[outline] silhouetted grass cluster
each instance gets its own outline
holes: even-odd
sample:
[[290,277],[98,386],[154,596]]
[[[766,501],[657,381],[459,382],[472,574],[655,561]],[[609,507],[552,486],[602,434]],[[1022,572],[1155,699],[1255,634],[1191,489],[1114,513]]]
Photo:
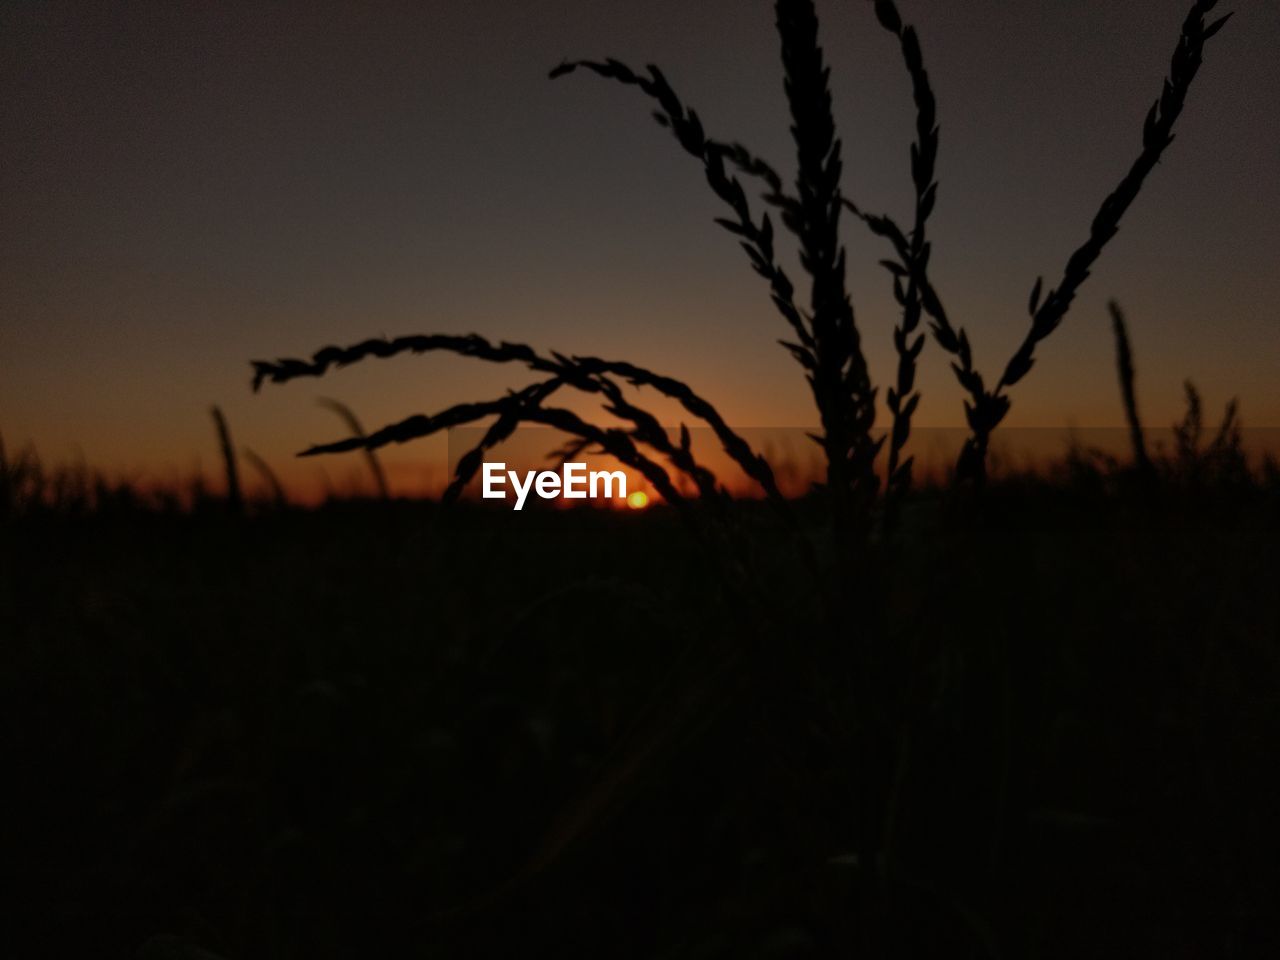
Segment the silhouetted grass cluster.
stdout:
[[1019,382],[1032,368],[1036,346],[1058,327],[1107,242],[1118,232],[1120,221],[1172,140],[1174,126],[1202,60],[1205,44],[1224,26],[1230,15],[1205,23],[1217,0],[1198,0],[1187,15],[1171,63],[1170,76],[1144,121],[1141,152],[1121,181],[1101,205],[1091,225],[1088,239],[1069,258],[1059,285],[1044,294],[1042,277],[1033,285],[1027,308],[1032,322],[1023,342],[1008,362],[995,388],[988,388],[973,362],[971,346],[963,328],[954,326],[928,278],[929,246],[923,241],[922,204],[925,218],[932,207],[934,185],[930,183],[937,147],[933,113],[933,98],[913,30],[904,27],[892,0],[876,0],[876,11],[883,26],[900,37],[905,62],[913,83],[919,120],[919,141],[912,149],[912,169],[918,195],[916,225],[909,235],[887,217],[861,214],[856,206],[848,205],[877,233],[890,239],[899,260],[885,264],[894,276],[897,289],[906,275],[913,283],[912,291],[898,293],[899,301],[910,305],[914,293],[932,321],[932,331],[939,346],[956,359],[951,368],[969,396],[964,406],[972,434],[961,455],[957,470],[961,478],[979,480],[984,476],[990,435],[1008,412],[1010,401],[1004,391]]
[[[320,375],[366,359],[435,352],[526,368],[539,378],[528,387],[367,430],[348,406],[325,400],[349,434],[303,455],[364,451],[378,497],[295,510],[265,459],[241,450],[269,493],[270,507],[244,491],[229,425],[213,410],[225,488],[151,494],[84,469],[47,469],[33,451],[0,452],[0,694],[14,772],[0,874],[34,903],[12,922],[17,955],[94,955],[193,958],[196,943],[229,957],[520,956],[639,958],[889,956],[1266,956],[1279,947],[1277,793],[1266,772],[1280,731],[1274,578],[1280,533],[1280,470],[1248,470],[1235,401],[1211,431],[1193,386],[1168,448],[1151,442],[1138,413],[1134,354],[1119,306],[1111,314],[1133,462],[1077,447],[1049,478],[988,471],[990,439],[1024,378],[1168,143],[1207,42],[1224,24],[1199,0],[1184,22],[1164,91],[1146,120],[1140,156],[1102,206],[1055,288],[1033,287],[1026,337],[992,387],[979,371],[966,329],[952,321],[930,279],[929,219],[938,199],[939,120],[918,37],[889,0],[875,2],[875,17],[900,47],[916,107],[910,228],[847,198],[817,18],[810,0],[778,0],[775,8],[796,162],[794,183],[741,143],[713,138],[656,66],[636,70],[615,60],[565,62],[552,75],[589,71],[642,92],[729,211],[717,222],[738,240],[789,331],[783,345],[805,372],[820,421],[826,481],[805,497],[784,499],[771,464],[688,383],[630,363],[448,333],[369,340],[296,359],[254,362],[254,387]],[[600,451],[638,471],[672,508],[637,516],[597,510],[509,515],[454,502],[495,447],[526,423],[563,432],[562,457]],[[875,432],[878,391],[865,361],[839,232],[844,211],[889,241],[897,319],[888,434]],[[965,389],[969,431],[956,471],[963,489],[919,483],[907,454],[925,324]],[[485,432],[459,461],[444,504],[390,498],[377,449],[475,423]],[[688,424],[707,427],[765,501],[733,500],[694,448]],[[673,435],[641,404],[646,391],[676,402],[689,420]],[[555,404],[570,391],[598,401],[604,423]],[[784,266],[783,240],[796,250],[802,284]]]
[[[912,85],[917,134],[909,155],[916,207],[908,231],[887,216],[865,212],[842,192],[841,144],[832,115],[829,81],[812,0],[778,0],[775,9],[796,160],[796,179],[790,190],[774,165],[739,143],[713,138],[656,65],[638,71],[615,59],[567,61],[550,72],[553,79],[582,69],[635,88],[655,103],[655,117],[702,166],[709,186],[733,214],[716,221],[739,240],[755,272],[768,281],[771,299],[794,335],[781,343],[805,371],[823,429],[815,437],[827,460],[827,490],[835,528],[841,538],[863,539],[879,499],[875,462],[884,440],[874,434],[877,391],[867,367],[847,285],[839,215],[846,208],[891,243],[896,259],[885,260],[903,316],[893,335],[899,369],[885,399],[892,417],[887,470],[891,521],[895,502],[910,486],[912,460],[902,459],[918,397],[914,376],[925,338],[917,333],[922,315],[969,397],[964,404],[971,433],[957,464],[957,478],[975,482],[984,479],[990,436],[1009,410],[1008,390],[1024,378],[1034,363],[1036,347],[1062,323],[1082,283],[1169,144],[1207,43],[1230,17],[1206,21],[1217,0],[1196,0],[1183,23],[1164,89],[1144,121],[1141,152],[1094,217],[1087,239],[1069,258],[1058,285],[1046,291],[1037,279],[1028,301],[1029,330],[992,388],[977,369],[966,329],[953,323],[928,275],[932,249],[925,230],[939,193],[936,176],[939,142],[936,103],[915,29],[904,24],[893,0],[874,3],[878,23],[896,38]],[[254,384],[322,374],[332,366],[409,351],[447,350],[495,362],[521,362],[552,379],[497,400],[455,406],[435,416],[418,416],[353,440],[312,447],[308,455],[401,442],[474,420],[497,417],[488,441],[461,462],[452,495],[475,474],[484,451],[506,437],[521,421],[552,425],[574,437],[575,449],[596,448],[639,470],[668,501],[683,501],[657,455],[694,483],[702,498],[723,498],[724,492],[687,447],[671,444],[650,413],[623,398],[618,381],[647,386],[680,400],[690,414],[714,427],[732,458],[773,497],[778,496],[768,464],[728,427],[713,407],[681,382],[624,364],[538,353],[522,344],[490,344],[481,338],[436,335],[324,348],[310,360],[255,361]],[[806,306],[781,262],[773,219],[754,213],[741,177],[763,186],[763,198],[794,242],[809,289]],[[542,405],[565,386],[602,397],[605,411],[631,424],[627,429],[601,428],[566,411]]]
[[[993,387],[979,371],[966,329],[951,320],[929,276],[932,248],[925,230],[938,198],[939,133],[936,102],[915,29],[904,24],[893,0],[876,0],[875,18],[895,38],[911,82],[917,122],[909,159],[915,210],[908,230],[886,215],[868,213],[846,195],[828,72],[812,0],[777,0],[774,6],[795,159],[795,181],[787,183],[774,163],[736,141],[716,137],[655,64],[638,70],[615,59],[565,61],[550,72],[552,79],[587,71],[640,92],[654,106],[654,117],[699,164],[709,187],[729,212],[715,222],[737,239],[789,331],[782,345],[805,372],[822,429],[813,436],[827,460],[821,518],[801,517],[779,494],[771,465],[728,425],[717,409],[681,381],[621,362],[542,352],[524,344],[440,334],[369,340],[346,348],[329,345],[307,359],[254,360],[254,386],[325,374],[334,367],[408,352],[445,351],[498,363],[519,363],[547,379],[493,400],[460,404],[339,442],[310,447],[304,455],[377,448],[483,420],[491,423],[479,445],[460,458],[447,498],[454,499],[479,470],[486,455],[524,422],[553,426],[571,438],[561,452],[600,451],[639,471],[661,497],[694,522],[701,554],[716,575],[728,609],[752,615],[694,646],[704,663],[685,685],[725,690],[760,674],[792,693],[773,722],[816,730],[858,775],[845,783],[850,855],[857,860],[862,928],[875,929],[889,891],[899,785],[909,758],[910,716],[901,710],[921,665],[893,646],[878,596],[902,574],[874,542],[878,533],[892,539],[910,488],[913,462],[903,458],[919,396],[915,374],[925,343],[923,317],[965,391],[969,431],[955,473],[966,487],[986,481],[989,439],[1011,406],[1008,391],[1029,373],[1037,346],[1059,326],[1093,265],[1167,146],[1208,42],[1227,20],[1205,21],[1216,0],[1197,0],[1185,18],[1162,94],[1145,119],[1140,155],[1095,215],[1086,242],[1071,255],[1058,285],[1046,291],[1038,279],[1028,300],[1029,330]],[[775,556],[750,529],[724,521],[728,494],[692,448],[685,424],[676,444],[654,416],[623,391],[647,387],[680,402],[687,414],[712,428],[727,453],[764,492],[796,536],[784,555],[800,557],[822,620],[801,655],[781,656],[771,634],[787,630],[787,609],[805,601],[776,589]],[[888,435],[888,498],[881,493],[877,462],[885,437],[875,431],[878,392],[868,367],[847,281],[840,215],[847,210],[890,243],[895,258],[885,262],[902,316],[892,335],[899,365],[886,399],[893,420]],[[621,745],[618,762],[596,780],[596,790],[613,790],[622,772],[652,761],[668,725],[657,721]],[[603,426],[549,402],[565,388],[589,395],[622,426]],[[805,283],[798,285],[783,265],[782,240],[794,247]],[[598,815],[591,799],[570,816],[580,832]],[[682,727],[697,726],[705,705],[682,716]],[[765,211],[754,209],[747,186],[759,192]],[[685,497],[669,470],[698,495]]]
[[43,462],[34,446],[29,444],[11,453],[0,435],[0,520],[47,512],[64,516],[79,516],[110,511],[120,508],[131,510],[146,507],[177,510],[182,506],[177,491],[145,493],[127,480],[116,480],[84,463],[52,468]]
[[1244,492],[1260,481],[1264,485],[1274,480],[1278,472],[1274,451],[1266,451],[1256,468],[1250,464],[1243,443],[1238,397],[1227,402],[1220,424],[1210,437],[1206,434],[1200,394],[1191,379],[1184,382],[1186,410],[1182,419],[1171,426],[1171,448],[1165,449],[1157,434],[1154,454],[1137,406],[1135,369],[1131,344],[1123,311],[1114,300],[1109,305],[1116,346],[1118,377],[1131,447],[1131,461],[1126,464],[1110,453],[1073,444],[1065,464],[1076,480],[1090,475],[1095,482],[1125,483],[1133,480],[1149,494],[1158,490],[1188,492],[1201,497]]

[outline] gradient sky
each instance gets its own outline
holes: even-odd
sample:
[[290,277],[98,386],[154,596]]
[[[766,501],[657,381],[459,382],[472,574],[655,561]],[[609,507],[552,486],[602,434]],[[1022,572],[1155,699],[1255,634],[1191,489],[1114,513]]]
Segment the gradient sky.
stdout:
[[[391,4],[25,3],[0,6],[0,428],[9,445],[35,440],[47,460],[72,459],[163,480],[216,462],[208,405],[222,404],[235,435],[298,484],[316,476],[316,461],[293,462],[293,451],[344,432],[314,398],[331,395],[352,404],[369,427],[524,383],[519,371],[448,357],[398,359],[250,394],[249,358],[306,355],[324,344],[408,332],[477,332],[567,351],[626,358],[689,380],[739,426],[804,426],[816,421],[802,376],[774,340],[786,331],[734,241],[710,221],[721,212],[698,167],[652,120],[638,92],[583,75],[550,82],[546,70],[568,55],[657,62],[718,139],[741,139],[788,171],[793,168],[770,3],[594,0]],[[1158,92],[1188,0],[1045,2],[900,0],[904,17],[919,28],[941,115],[940,197],[931,228],[935,280],[955,318],[969,329],[979,367],[993,379],[1024,332],[1026,296],[1038,273],[1054,283],[1101,201],[1138,153],[1142,118]],[[1212,43],[1171,147],[1067,318],[1014,394],[1010,426],[1108,425],[1121,423],[1105,300],[1118,296],[1129,314],[1143,411],[1150,425],[1168,424],[1180,413],[1182,379],[1194,377],[1212,409],[1239,393],[1248,426],[1280,426],[1280,268],[1280,4],[1223,0],[1238,15]],[[846,163],[845,190],[864,206],[908,217],[909,87],[891,38],[877,27],[865,2],[819,3]],[[894,310],[877,243],[847,223],[854,305],[877,383],[892,377]],[[960,425],[961,396],[935,344],[922,355],[920,425]],[[391,454],[402,489],[439,450],[428,445]],[[360,465],[349,458],[326,465],[335,478]]]

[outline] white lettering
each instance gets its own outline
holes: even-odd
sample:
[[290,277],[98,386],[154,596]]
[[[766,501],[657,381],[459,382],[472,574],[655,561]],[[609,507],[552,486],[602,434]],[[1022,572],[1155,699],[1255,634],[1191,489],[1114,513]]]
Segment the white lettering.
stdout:
[[536,486],[538,495],[544,499],[553,499],[560,493],[561,479],[559,475],[551,471],[542,471],[537,475]]
[[482,497],[488,499],[500,499],[505,498],[505,493],[498,488],[503,484],[504,480],[505,463],[499,462],[495,463],[485,462],[483,466],[483,484]]
[[515,495],[514,510],[522,510],[530,493],[535,490],[541,499],[580,499],[601,497],[627,499],[626,474],[622,471],[587,471],[585,463],[566,463],[562,465],[562,472],[526,470],[523,475],[513,470],[506,470],[506,464],[501,462],[484,462],[483,468],[482,497],[486,499],[507,499],[506,486],[508,481]]
[[[606,498],[616,496],[613,492],[613,483],[616,478],[618,486],[617,498],[626,499],[626,477],[623,471],[593,471],[590,475],[590,493],[592,497],[602,496]],[[603,481],[604,487],[603,495],[597,493],[597,481]]]
[[534,482],[534,471],[527,471],[524,485],[521,486],[518,476],[515,471],[508,471],[508,475],[511,479],[511,481],[517,495],[517,499],[514,508],[517,511],[522,510],[524,504],[527,496]]
[[586,472],[584,463],[565,463],[563,471],[564,484],[562,496],[567,499],[582,499],[587,497],[586,482]]

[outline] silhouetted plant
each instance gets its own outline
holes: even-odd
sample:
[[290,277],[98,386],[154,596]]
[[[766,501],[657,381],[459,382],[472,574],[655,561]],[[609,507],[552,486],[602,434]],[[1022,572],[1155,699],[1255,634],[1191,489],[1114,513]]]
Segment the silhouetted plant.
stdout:
[[[1117,369],[1133,458],[1133,467],[1146,482],[1158,479],[1166,484],[1196,489],[1250,485],[1253,479],[1243,447],[1238,400],[1234,397],[1227,403],[1222,420],[1212,439],[1206,445],[1203,406],[1200,394],[1191,379],[1183,382],[1186,407],[1183,418],[1172,426],[1174,445],[1172,455],[1158,454],[1154,459],[1147,450],[1145,433],[1137,407],[1133,355],[1124,314],[1117,301],[1111,300],[1109,307],[1116,347]],[[1065,464],[1075,481],[1085,480],[1095,487],[1123,471],[1116,457],[1102,450],[1072,443]]]
[[211,408],[211,415],[214,421],[218,437],[224,468],[226,487],[226,503],[232,511],[238,513],[242,510],[243,504],[239,481],[237,459],[226,420],[220,408],[216,405]]
[[[642,76],[617,61],[565,63],[551,72],[554,78],[582,67],[639,88],[658,103],[657,120],[672,129],[682,146],[702,161],[709,184],[735,215],[717,222],[739,237],[754,269],[769,281],[772,301],[796,334],[785,346],[805,368],[824,427],[819,440],[828,456],[828,485],[840,526],[855,519],[863,529],[878,487],[873,464],[881,442],[871,437],[875,400],[845,284],[845,257],[838,240],[841,160],[831,115],[828,75],[817,39],[817,21],[810,2],[778,2],[777,16],[799,165],[795,197],[787,196],[776,170],[741,146],[708,138],[695,111],[687,109],[656,66]],[[434,417],[419,417],[373,433],[363,441],[313,447],[305,453],[319,453],[404,440],[485,417],[499,416],[485,441],[459,462],[451,497],[475,474],[481,452],[507,435],[519,422],[555,420],[579,441],[627,458],[670,503],[683,503],[664,468],[638,451],[636,442],[660,454],[693,483],[702,499],[725,496],[709,472],[695,462],[685,429],[678,444],[671,443],[650,414],[623,398],[618,381],[659,390],[713,429],[728,454],[775,504],[781,500],[769,465],[724,421],[715,408],[682,382],[626,363],[581,357],[540,357],[528,346],[506,343],[495,346],[480,338],[431,337],[369,342],[344,350],[326,347],[309,361],[255,362],[255,384],[323,373],[334,363],[349,363],[366,356],[389,356],[405,350],[445,349],[497,362],[519,361],[554,378],[543,385],[492,402],[451,408]],[[773,224],[767,213],[756,221],[740,181],[725,165],[767,184],[766,201],[780,209],[783,223],[798,238],[802,265],[812,280],[807,313],[796,306],[794,287],[775,255]],[[606,410],[631,425],[624,430],[598,428],[560,410],[550,415],[541,408],[546,397],[564,385],[602,397]]]
[[[539,373],[550,374],[548,379],[493,400],[455,405],[433,415],[417,415],[368,434],[305,449],[302,456],[377,448],[393,443],[401,443],[492,417],[497,418],[478,445],[460,458],[445,499],[455,499],[481,468],[484,452],[508,437],[520,423],[537,423],[555,427],[591,447],[605,452],[641,473],[668,502],[683,509],[687,505],[664,466],[640,450],[642,445],[666,457],[675,469],[689,478],[703,495],[710,493],[709,472],[695,461],[687,429],[682,429],[679,444],[672,443],[652,415],[622,398],[618,379],[636,387],[647,387],[679,402],[686,411],[712,428],[727,453],[781,510],[783,503],[770,467],[724,420],[715,408],[685,384],[632,364],[591,357],[543,356],[527,345],[504,342],[494,345],[480,336],[426,335],[367,341],[348,348],[326,347],[309,360],[254,361],[256,390],[264,381],[283,382],[302,376],[320,376],[333,366],[344,366],[370,356],[387,357],[407,352],[447,351],[496,363],[518,362]],[[551,395],[565,386],[602,398],[604,409],[628,424],[624,427],[600,427],[567,410],[543,406]]]
[[[1160,98],[1153,105],[1144,121],[1141,152],[1117,187],[1105,198],[1091,225],[1089,237],[1069,258],[1059,285],[1042,297],[1043,278],[1036,279],[1028,303],[1031,325],[994,388],[988,388],[973,364],[971,349],[963,328],[954,327],[927,276],[928,252],[913,257],[908,235],[888,217],[863,216],[872,229],[891,240],[900,260],[889,267],[896,273],[905,270],[915,279],[937,343],[956,359],[951,367],[970,398],[964,403],[971,433],[963,448],[956,470],[962,479],[983,480],[990,435],[1008,412],[1010,401],[1004,391],[1019,382],[1032,368],[1036,346],[1058,327],[1106,243],[1118,232],[1120,220],[1138,194],[1147,177],[1173,139],[1173,129],[1202,60],[1204,46],[1230,18],[1231,13],[1207,24],[1204,20],[1219,0],[1197,0],[1185,19]],[[928,83],[913,38],[903,26],[893,0],[876,0],[876,11],[883,26],[903,39],[903,54],[917,90]],[[926,159],[923,150],[913,146],[913,170]],[[917,111],[921,112],[920,97],[917,92]],[[924,101],[926,107],[932,107],[932,98]]]
[[[643,74],[617,61],[566,61],[551,72],[553,79],[582,68],[641,90],[657,103],[656,121],[670,128],[683,148],[702,161],[710,187],[736,214],[716,222],[739,237],[755,271],[770,281],[772,301],[793,329],[797,340],[782,343],[805,369],[824,431],[816,437],[827,457],[827,485],[839,529],[851,523],[863,529],[879,485],[874,465],[882,440],[871,437],[875,419],[875,389],[871,384],[846,284],[845,253],[839,241],[841,150],[832,115],[828,71],[818,39],[818,21],[809,0],[781,0],[775,5],[777,29],[781,40],[785,85],[798,161],[794,196],[787,195],[776,169],[738,143],[728,144],[708,137],[695,110],[687,109],[657,66],[649,65]],[[801,265],[810,278],[809,311],[796,308],[793,285],[775,257],[773,224],[766,212],[757,223],[739,180],[724,170],[726,159],[745,175],[763,180],[767,188],[765,200],[779,209],[782,221],[798,242]]]
[[890,220],[865,214],[844,197],[842,203],[876,232],[891,238],[899,259],[880,261],[892,275],[895,299],[902,309],[902,322],[894,331],[894,345],[899,359],[895,386],[887,391],[887,405],[893,416],[887,473],[891,493],[901,495],[910,487],[912,460],[899,461],[910,432],[911,419],[921,395],[913,391],[917,361],[925,343],[923,335],[911,339],[920,322],[924,297],[920,282],[925,275],[930,251],[926,234],[927,222],[936,202],[937,184],[934,178],[939,142],[935,100],[915,30],[903,24],[894,4],[876,3],[875,11],[882,26],[896,36],[910,77],[916,113],[916,139],[911,148],[911,172],[915,198],[914,226],[906,236]]
[[1222,419],[1212,439],[1205,445],[1203,407],[1199,392],[1191,380],[1184,382],[1186,411],[1181,421],[1174,425],[1175,448],[1173,460],[1165,462],[1165,473],[1176,482],[1193,487],[1208,485],[1223,486],[1248,482],[1249,474],[1240,428],[1238,399],[1232,398],[1226,405]]
[[1130,342],[1123,312],[1117,301],[1113,300],[1108,303],[1116,345],[1117,367],[1126,419],[1129,430],[1135,469],[1141,474],[1150,476],[1153,469],[1146,447],[1143,428],[1137,406],[1134,369]]
[[16,511],[18,500],[18,493],[20,478],[18,467],[18,462],[11,463],[8,454],[7,449],[2,436],[0,436],[0,516],[7,516]]
[[1261,485],[1273,493],[1280,489],[1280,462],[1273,453],[1269,452],[1263,455],[1260,472]]
[[283,486],[275,472],[265,460],[250,448],[244,447],[241,452],[246,461],[256,470],[266,484],[271,493],[274,506],[278,509],[285,509],[288,505],[288,500]]
[[[366,435],[363,425],[348,405],[331,398],[320,398],[318,403],[336,414],[347,426],[353,437],[363,439]],[[385,474],[375,449],[365,446],[363,451],[379,497],[384,500],[389,499],[389,492]]]
[[156,493],[145,494],[129,479],[111,481],[101,471],[91,468],[81,457],[70,465],[58,464],[46,467],[34,445],[28,443],[11,456],[0,436],[0,519],[42,513],[66,516],[85,516],[93,512],[103,513],[112,510],[128,510],[151,501],[163,506]]
[[0,437],[0,511],[6,514],[18,514],[44,505],[49,485],[49,480],[34,446],[28,444],[11,457]]
[[0,435],[0,516],[7,516],[13,509],[14,493],[10,467],[6,447],[2,435]]
[[[1141,153],[1093,219],[1088,239],[1070,256],[1058,286],[1046,292],[1038,279],[1029,297],[1030,328],[993,388],[979,374],[966,330],[952,322],[929,276],[931,249],[925,230],[937,196],[938,129],[935,100],[915,29],[904,24],[893,0],[875,0],[877,21],[897,40],[911,83],[917,121],[910,162],[915,210],[909,230],[888,216],[865,212],[841,193],[841,145],[832,116],[829,74],[818,38],[818,22],[811,0],[776,0],[775,9],[798,172],[790,192],[775,167],[738,142],[713,138],[656,65],[638,71],[615,59],[566,61],[550,72],[553,79],[583,69],[637,89],[655,103],[654,116],[702,166],[708,184],[732,214],[715,221],[738,239],[754,270],[769,283],[770,298],[794,335],[781,343],[805,370],[823,428],[815,438],[826,455],[826,486],[838,530],[864,534],[879,490],[875,462],[883,440],[873,436],[876,399],[846,283],[845,254],[839,238],[840,210],[848,209],[891,244],[896,258],[886,261],[902,316],[892,335],[899,363],[894,384],[885,394],[891,416],[887,473],[891,507],[910,486],[912,460],[902,458],[919,398],[914,379],[925,337],[916,333],[923,315],[964,389],[970,431],[956,468],[960,479],[983,479],[989,438],[1010,408],[1007,392],[1032,369],[1036,346],[1059,326],[1089,271],[1169,143],[1207,42],[1230,17],[1205,22],[1218,0],[1196,0],[1184,21],[1167,82],[1145,120]],[[255,361],[254,385],[322,374],[333,366],[406,352],[445,350],[494,362],[520,362],[551,380],[488,402],[457,405],[432,416],[418,416],[353,439],[308,448],[306,455],[378,447],[483,419],[496,418],[482,444],[461,459],[448,495],[452,498],[477,472],[484,452],[524,422],[549,423],[572,435],[566,450],[600,449],[640,471],[669,503],[686,504],[662,459],[697,491],[697,500],[721,500],[727,495],[714,476],[695,460],[683,424],[680,442],[673,442],[651,414],[625,397],[621,385],[656,389],[713,429],[728,454],[775,504],[781,501],[769,464],[726,424],[715,408],[680,381],[623,362],[536,352],[524,344],[492,344],[477,336],[430,335],[323,348],[309,360]],[[798,306],[796,287],[780,262],[771,215],[753,213],[742,179],[762,185],[761,196],[794,239],[809,288],[806,308]],[[564,386],[595,396],[625,427],[600,427],[564,410],[544,408],[545,400]]]
[[1178,461],[1189,463],[1198,459],[1200,443],[1203,430],[1203,419],[1201,399],[1198,391],[1193,382],[1188,380],[1183,383],[1186,402],[1186,411],[1182,420],[1173,426]]
[[[1222,419],[1210,439],[1207,435],[1202,399],[1193,382],[1187,379],[1184,383],[1185,410],[1181,420],[1172,425],[1173,449],[1167,452],[1157,443],[1155,456],[1149,455],[1147,471],[1139,475],[1159,482],[1166,489],[1198,494],[1233,491],[1247,487],[1265,488],[1266,460],[1261,463],[1261,471],[1256,477],[1249,467],[1241,432],[1238,401],[1233,397],[1226,405]],[[1102,489],[1125,474],[1127,468],[1113,455],[1103,450],[1072,443],[1064,465],[1077,485],[1083,482],[1092,487]]]

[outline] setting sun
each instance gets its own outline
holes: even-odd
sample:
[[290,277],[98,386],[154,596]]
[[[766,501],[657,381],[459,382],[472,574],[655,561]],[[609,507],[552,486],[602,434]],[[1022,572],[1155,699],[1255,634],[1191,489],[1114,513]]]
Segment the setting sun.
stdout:
[[627,498],[627,503],[630,508],[634,510],[641,510],[646,508],[650,502],[646,492],[637,490],[632,492]]

